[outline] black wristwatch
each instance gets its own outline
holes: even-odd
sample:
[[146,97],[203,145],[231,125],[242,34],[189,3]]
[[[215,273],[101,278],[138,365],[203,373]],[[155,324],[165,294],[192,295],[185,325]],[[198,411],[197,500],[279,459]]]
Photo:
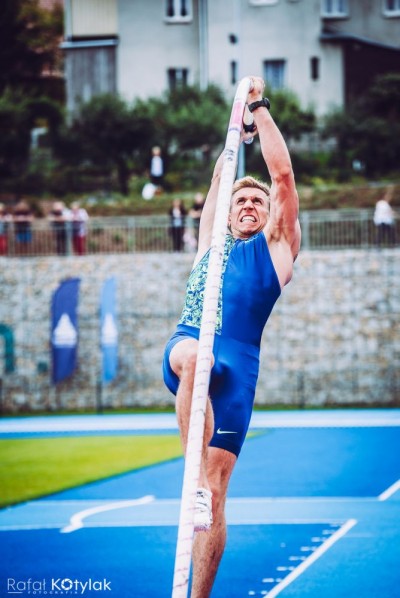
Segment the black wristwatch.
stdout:
[[270,107],[270,102],[268,98],[265,97],[261,99],[263,100],[257,101],[256,101],[248,105],[248,108],[251,113],[256,109],[260,107],[264,107],[268,109],[269,111]]

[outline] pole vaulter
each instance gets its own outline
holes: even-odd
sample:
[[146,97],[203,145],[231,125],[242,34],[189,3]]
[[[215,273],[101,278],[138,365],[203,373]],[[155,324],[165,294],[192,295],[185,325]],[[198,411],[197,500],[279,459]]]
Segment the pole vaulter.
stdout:
[[199,343],[194,382],[185,464],[174,572],[172,598],[187,598],[194,532],[194,514],[196,495],[200,473],[206,409],[209,387],[212,353],[214,340],[219,293],[220,289],[224,248],[232,189],[235,180],[240,142],[247,97],[252,87],[251,78],[243,78],[237,88],[232,108],[224,150],[224,157],[212,235],[209,263],[209,267],[205,289],[204,303],[200,330]]

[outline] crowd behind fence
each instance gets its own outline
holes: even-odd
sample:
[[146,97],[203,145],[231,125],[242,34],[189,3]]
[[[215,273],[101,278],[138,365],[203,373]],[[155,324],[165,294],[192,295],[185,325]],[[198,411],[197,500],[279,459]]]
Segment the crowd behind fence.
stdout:
[[[173,252],[173,246],[168,215],[157,216],[92,217],[88,223],[86,245],[86,253],[90,255],[99,254],[115,254],[145,252]],[[373,219],[373,210],[367,209],[357,210],[332,210],[302,211],[300,215],[302,234],[302,248],[312,250],[324,250],[354,248],[371,248],[377,246],[377,231]],[[32,256],[48,256],[57,254],[57,236],[47,220],[38,219],[31,222],[31,235],[24,241],[19,240],[13,222],[8,223],[6,230],[6,239],[4,255],[9,257]],[[191,218],[186,218],[183,251],[193,252],[196,246],[193,222]],[[67,223],[66,236],[65,255],[73,255],[72,226]],[[400,220],[397,218],[391,244],[397,246],[400,239]]]

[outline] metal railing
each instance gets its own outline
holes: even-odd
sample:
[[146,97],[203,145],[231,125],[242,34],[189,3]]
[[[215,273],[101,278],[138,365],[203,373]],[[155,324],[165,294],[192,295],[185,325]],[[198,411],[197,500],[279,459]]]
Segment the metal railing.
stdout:
[[[373,210],[367,209],[357,210],[329,210],[303,211],[300,215],[300,220],[302,232],[302,247],[306,249],[331,249],[364,248],[377,247],[378,241],[377,228],[373,221]],[[382,245],[397,245],[400,239],[400,221],[396,220],[392,239],[382,239]]]
[[[109,217],[94,217],[89,220],[85,242],[85,254],[104,254],[148,252],[172,252],[174,248],[168,216]],[[373,221],[373,210],[361,209],[359,210],[335,210],[303,211],[300,216],[302,235],[302,248],[313,250],[377,247],[377,231]],[[54,230],[48,221],[37,219],[30,225],[30,234],[22,238],[18,236],[14,222],[6,225],[5,240],[1,245],[1,255],[10,257],[33,256],[74,255],[74,246],[71,226],[67,224],[65,230]],[[196,248],[196,243],[192,219],[187,217],[183,237],[183,251],[194,252]],[[398,245],[400,240],[400,220],[396,220],[394,239],[383,240],[384,245]]]

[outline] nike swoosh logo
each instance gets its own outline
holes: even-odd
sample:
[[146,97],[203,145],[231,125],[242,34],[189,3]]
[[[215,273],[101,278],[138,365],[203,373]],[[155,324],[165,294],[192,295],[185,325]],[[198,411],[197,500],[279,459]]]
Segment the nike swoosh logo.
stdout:
[[217,434],[234,434],[238,432],[235,431],[229,431],[221,430],[220,427],[217,431]]

